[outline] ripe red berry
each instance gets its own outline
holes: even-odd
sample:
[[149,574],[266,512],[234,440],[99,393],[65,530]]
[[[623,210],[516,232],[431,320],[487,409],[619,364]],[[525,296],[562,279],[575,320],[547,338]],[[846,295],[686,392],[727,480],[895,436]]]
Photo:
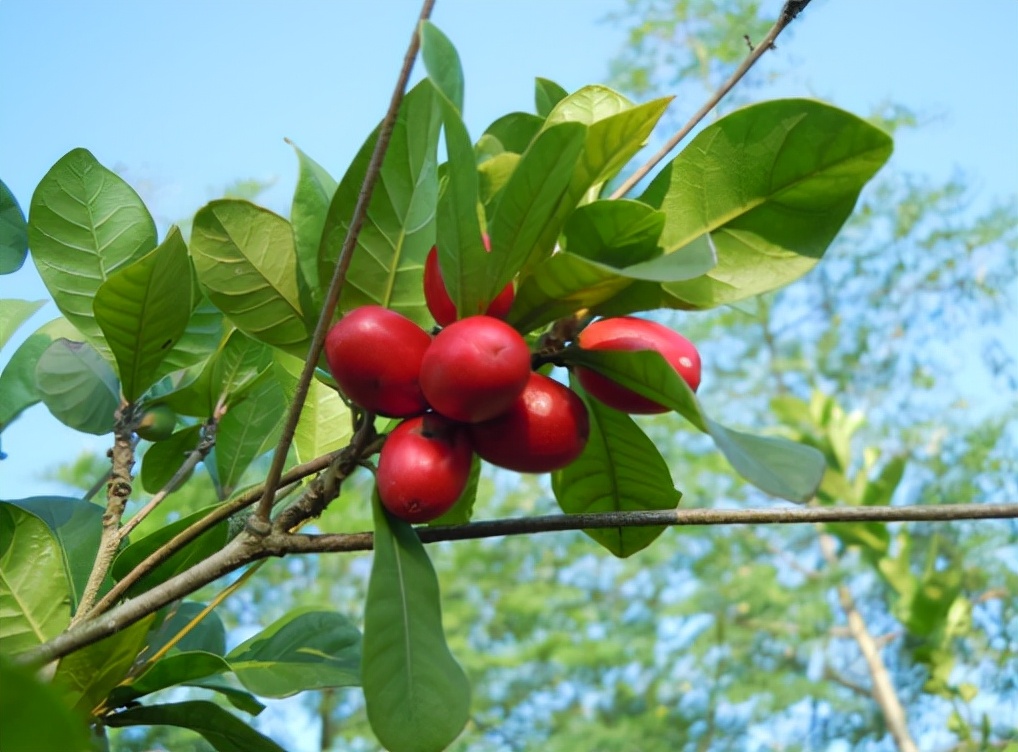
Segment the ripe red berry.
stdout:
[[[456,307],[449,295],[442,276],[437,253],[437,246],[433,246],[426,259],[423,282],[425,298],[428,308],[437,323],[441,326],[447,326],[457,319]],[[511,281],[487,307],[485,314],[503,320],[507,318],[514,299],[514,289]],[[490,251],[490,242],[486,234],[483,238],[486,250]]]
[[503,412],[524,389],[530,373],[530,354],[526,342],[518,332],[503,321],[487,316],[473,316],[454,322],[437,334],[424,355],[420,373],[420,384],[425,397],[434,410],[444,416],[457,421],[472,423],[489,419]]
[[[655,322],[633,317],[619,317],[599,320],[586,327],[579,335],[580,348],[591,350],[616,350],[620,351],[657,350],[694,391],[699,387],[701,375],[701,359],[695,347],[688,339],[673,330]],[[608,406],[624,412],[636,414],[650,414],[668,412],[668,408],[616,383],[604,376],[586,368],[578,367],[576,371],[577,378],[587,392]]]
[[414,523],[427,522],[440,516],[451,508],[463,492],[470,474],[472,450],[466,428],[434,414],[427,414],[403,421],[390,434],[383,445],[379,458],[376,477],[379,497],[384,507],[398,518]]
[[585,405],[578,395],[566,386],[544,375],[532,372],[524,390],[505,412],[487,421],[470,426],[470,434],[475,450],[480,457],[500,467],[520,472],[535,473],[551,472],[569,465],[582,453],[589,435],[589,416]]
[[325,342],[325,354],[331,372],[340,388],[349,399],[363,408],[387,417],[407,417],[422,414],[428,406],[420,387],[419,376],[423,357],[431,342],[431,336],[414,322],[398,313],[373,304],[356,309],[347,314],[330,329]]

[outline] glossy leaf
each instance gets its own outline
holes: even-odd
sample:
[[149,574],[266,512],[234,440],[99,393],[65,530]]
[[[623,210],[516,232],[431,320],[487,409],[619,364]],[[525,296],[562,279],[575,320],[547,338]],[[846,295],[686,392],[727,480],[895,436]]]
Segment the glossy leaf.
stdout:
[[[605,406],[577,389],[584,399],[590,419],[590,435],[583,454],[567,467],[552,474],[552,487],[560,507],[566,514],[641,511],[676,509],[682,494],[675,489],[668,467],[657,448],[630,416]],[[625,558],[645,548],[664,531],[664,527],[627,527],[623,528],[585,530],[584,532],[616,556]]]
[[45,496],[10,500],[9,503],[35,516],[45,523],[57,541],[66,573],[71,586],[70,591],[72,613],[76,610],[95,560],[101,537],[103,507],[93,503],[76,498]]
[[186,701],[174,703],[134,707],[106,717],[103,723],[112,727],[167,725],[188,729],[197,732],[218,752],[286,752],[283,748],[216,704],[208,701]]
[[373,504],[375,523],[375,550],[365,609],[362,681],[369,723],[380,742],[392,752],[437,752],[446,748],[461,732],[469,717],[470,689],[466,674],[449,651],[443,632],[438,580],[422,544],[410,525],[387,515],[375,497]]
[[35,191],[31,202],[28,231],[33,260],[43,281],[61,312],[105,358],[113,359],[93,314],[92,303],[97,290],[114,270],[154,249],[157,241],[155,224],[139,196],[123,179],[100,164],[90,152],[79,148],[71,151],[59,160],[41,180]]
[[198,283],[197,277],[191,264],[192,291],[191,314],[183,333],[174,346],[166,355],[157,372],[157,376],[161,377],[178,370],[193,367],[210,357],[222,337],[224,326],[223,314],[203,294]]
[[193,601],[183,601],[170,608],[168,613],[160,625],[149,634],[147,655],[151,655],[162,649],[168,642],[186,628],[187,632],[171,649],[168,655],[174,655],[179,652],[203,652],[221,656],[225,655],[226,635],[225,628],[219,616],[214,610],[208,613],[192,626],[188,626],[206,608],[207,604]]
[[533,140],[545,123],[545,119],[530,113],[518,112],[513,112],[499,118],[488,127],[482,139],[488,138],[493,139],[500,147],[502,152],[508,152],[522,155],[526,152]]
[[745,479],[766,493],[798,503],[804,503],[812,497],[821,481],[826,465],[822,454],[813,448],[778,437],[763,437],[729,429],[710,419],[703,411],[693,392],[656,351],[587,351],[574,348],[566,351],[565,357],[569,362],[591,368],[614,381],[680,413],[696,427],[710,436],[735,470]]
[[461,113],[463,109],[464,83],[462,67],[458,53],[450,40],[439,28],[429,21],[423,21],[420,30],[420,54],[429,78],[446,99],[455,107],[457,113]]
[[65,752],[93,752],[86,723],[61,702],[59,694],[50,686],[41,682],[31,670],[0,659],[0,739],[3,743],[3,752],[39,752],[44,749]]
[[[337,391],[312,378],[295,432],[293,445],[299,462],[303,463],[346,446],[353,435],[352,420],[350,410],[340,397]],[[276,354],[278,374],[288,403],[293,401],[303,362],[284,354]]]
[[164,242],[151,252],[113,272],[96,292],[93,307],[95,318],[116,360],[123,395],[127,401],[134,402],[155,382],[161,363],[183,335],[191,315],[191,266],[184,241],[177,228],[173,226]]
[[36,382],[41,398],[53,416],[66,425],[77,430],[96,435],[103,435],[113,430],[115,413],[120,403],[120,391],[116,376],[107,361],[90,345],[61,338],[53,341],[39,357],[35,373]]
[[570,217],[563,230],[565,250],[584,258],[618,267],[627,266],[650,260],[661,255],[661,249],[658,242],[665,222],[665,214],[639,201],[619,199],[615,200],[598,200],[577,208]]
[[[430,81],[423,81],[409,92],[402,103],[378,182],[372,195],[366,220],[360,232],[340,301],[340,309],[345,312],[367,304],[376,304],[393,309],[424,325],[430,325],[431,319],[425,304],[421,282],[426,255],[435,241],[435,215],[438,196],[437,159],[440,113],[434,88]],[[361,148],[337,189],[329,208],[319,254],[319,277],[324,288],[332,277],[377,138],[377,130]]]
[[0,304],[0,348],[4,347],[18,328],[45,304],[46,300],[31,301],[16,299],[1,299]]
[[[202,561],[223,547],[227,540],[228,522],[224,520],[203,533],[150,572],[126,592],[129,598],[162,583],[193,565]],[[132,543],[120,552],[113,562],[111,573],[115,580],[120,580],[157,549],[195,522],[208,514],[211,508],[205,508],[166,525],[155,532]]]
[[129,679],[115,688],[111,694],[109,705],[113,707],[120,707],[138,698],[166,688],[189,683],[229,671],[231,666],[223,657],[210,653],[195,651],[175,653],[160,659],[135,678]]
[[229,407],[218,426],[215,459],[219,481],[228,494],[236,487],[244,473],[254,459],[266,451],[268,445],[273,445],[278,438],[286,406],[285,396],[282,388],[270,368],[253,381]]
[[322,286],[319,278],[318,251],[329,206],[338,184],[327,171],[291,142],[297,156],[299,165],[298,179],[293,198],[290,217],[298,266],[304,283],[311,297],[311,311],[319,311],[323,305]]
[[40,356],[57,338],[80,339],[81,335],[64,318],[60,317],[41,326],[18,347],[0,373],[0,394],[4,395],[0,403],[0,431],[5,428],[26,409],[39,402],[42,398],[36,383],[36,368]]
[[112,635],[61,658],[52,682],[53,686],[61,692],[64,702],[82,714],[89,714],[101,704],[116,685],[122,681],[144,645],[146,636],[156,615],[151,614],[136,622],[121,629]]
[[478,197],[487,216],[492,214],[502,191],[519,163],[520,155],[510,152],[505,152],[494,156],[478,165],[477,171],[478,177]]
[[196,425],[187,427],[177,431],[167,440],[150,445],[142,457],[140,477],[141,484],[145,491],[152,494],[159,492],[171,479],[187,459],[187,455],[196,448],[200,440],[201,426]]
[[238,646],[226,656],[236,676],[249,691],[262,697],[287,697],[302,691],[332,687],[357,686],[360,682],[361,635],[351,621],[338,613],[316,610],[297,610],[289,613]]
[[557,234],[560,224],[555,223],[556,208],[570,182],[584,144],[586,127],[577,123],[562,123],[541,132],[528,147],[502,192],[489,223],[492,249],[491,274],[486,292],[492,299],[516,274],[533,255],[542,235]]
[[685,245],[693,238],[710,232],[718,250],[718,267],[699,280],[664,285],[666,292],[693,307],[703,308],[735,301],[781,287],[803,275],[817,263],[853,208],[861,189],[891,155],[892,143],[888,135],[851,114],[814,100],[793,99],[770,101],[740,109],[705,128],[652,182],[641,199],[668,215],[662,239],[665,251]]
[[10,504],[0,504],[0,648],[5,656],[15,656],[56,636],[68,625],[70,617],[70,586],[58,542],[45,523],[33,514]]
[[27,256],[28,246],[27,224],[23,213],[14,195],[4,183],[0,180],[0,275],[10,274],[21,268]]
[[190,248],[198,278],[209,299],[239,329],[255,339],[302,357],[306,354],[308,334],[300,299],[297,260],[292,229],[286,220],[267,210],[242,200],[223,199],[211,202],[197,212],[194,219]]
[[539,77],[535,79],[535,105],[537,113],[540,117],[547,117],[558,102],[568,96],[568,92],[558,84],[548,79]]

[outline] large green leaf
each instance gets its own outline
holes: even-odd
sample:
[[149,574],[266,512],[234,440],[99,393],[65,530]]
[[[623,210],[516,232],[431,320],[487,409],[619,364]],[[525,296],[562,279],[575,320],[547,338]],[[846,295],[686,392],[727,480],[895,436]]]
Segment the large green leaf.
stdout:
[[106,717],[102,721],[112,727],[159,725],[168,725],[192,730],[198,733],[219,752],[286,752],[283,748],[216,704],[208,701],[187,701],[175,703],[134,707]]
[[[676,509],[682,494],[675,489],[668,467],[655,445],[629,416],[605,406],[579,390],[587,406],[590,419],[590,436],[582,454],[567,467],[552,474],[552,487],[559,505],[568,514]],[[664,531],[664,527],[626,527],[622,528],[584,530],[584,532],[618,557],[627,557],[646,547]]]
[[36,189],[31,202],[28,231],[33,261],[60,311],[106,358],[113,359],[94,318],[92,303],[97,290],[114,270],[155,248],[157,240],[154,222],[138,194],[120,177],[100,164],[90,152],[79,148],[71,151],[59,160],[42,179]]
[[480,149],[485,141],[492,145],[487,147],[489,156],[499,153],[508,152],[523,155],[545,123],[545,118],[530,113],[520,112],[513,112],[499,118],[488,127],[477,145]]
[[568,92],[558,84],[548,79],[539,77],[535,79],[535,105],[537,113],[540,117],[547,117],[553,109],[560,101],[568,96]]
[[0,403],[0,431],[7,427],[21,412],[42,400],[36,381],[36,369],[39,358],[55,339],[62,337],[71,339],[82,337],[66,319],[60,317],[41,326],[23,342],[13,354],[0,375],[0,394],[4,395]]
[[373,503],[375,523],[375,550],[365,609],[362,683],[369,722],[380,742],[391,752],[437,752],[446,748],[460,733],[469,717],[470,689],[466,675],[449,651],[443,632],[438,580],[422,544],[410,525],[387,515],[376,496]]
[[563,246],[569,253],[618,267],[622,267],[648,261],[661,254],[659,240],[666,219],[664,213],[640,201],[621,199],[617,200],[597,200],[575,209],[563,229]]
[[97,435],[103,435],[113,430],[115,413],[120,403],[120,391],[116,376],[108,362],[89,344],[60,338],[53,341],[40,355],[35,370],[36,384],[41,398],[53,416],[66,425],[77,430]]
[[52,750],[62,752],[91,752],[95,749],[91,744],[86,723],[61,702],[59,694],[50,686],[41,682],[30,670],[0,659],[0,737],[4,752],[36,752]]
[[145,643],[146,636],[156,614],[150,615],[118,631],[105,639],[87,646],[60,659],[53,681],[54,687],[61,691],[64,702],[82,714],[90,714],[125,677]]
[[[350,410],[340,397],[337,391],[314,379],[310,383],[294,436],[293,446],[299,462],[306,462],[346,446],[352,436],[353,430]],[[281,353],[274,357],[279,366],[277,372],[288,402],[292,402],[303,363],[296,359]]]
[[215,462],[219,481],[226,493],[231,493],[252,461],[278,440],[286,407],[285,394],[271,367],[254,380],[230,405],[218,426],[215,453]]
[[423,21],[420,29],[421,41],[420,54],[430,79],[441,93],[455,108],[459,114],[463,111],[464,82],[462,68],[458,53],[449,39],[439,28],[429,21]]
[[72,612],[76,609],[94,563],[101,539],[103,507],[77,498],[41,496],[11,500],[7,502],[34,515],[44,522],[56,538],[71,587],[70,591]]
[[46,300],[31,301],[16,299],[1,299],[0,304],[0,348],[4,347],[16,330],[45,304]]
[[285,697],[307,690],[334,687],[357,686],[360,682],[360,633],[350,620],[338,613],[300,608],[287,614],[231,651],[226,658],[240,682],[254,694],[265,697]]
[[192,279],[192,291],[191,314],[182,336],[178,339],[176,344],[166,355],[156,374],[161,377],[178,370],[195,366],[211,356],[220,340],[224,329],[223,314],[202,293],[192,264],[190,272]]
[[206,678],[188,682],[187,686],[210,690],[221,695],[236,708],[252,715],[258,715],[265,709],[265,705],[256,699],[254,695],[225,681],[214,678]]
[[198,211],[194,219],[190,248],[199,280],[211,302],[223,312],[237,328],[254,338],[302,357],[307,353],[308,330],[301,304],[297,259],[291,226],[284,218],[244,200],[224,199],[211,202]]
[[718,266],[701,279],[664,285],[665,291],[692,307],[704,308],[735,301],[781,287],[803,275],[817,263],[853,208],[863,186],[889,158],[893,143],[887,134],[855,116],[811,99],[773,100],[741,109],[706,127],[652,182],[641,199],[668,215],[661,241],[666,252],[710,231],[718,250]]
[[195,450],[201,438],[201,425],[186,427],[172,434],[168,439],[150,445],[142,457],[140,480],[145,491],[152,494],[159,492],[174,476],[186,460],[190,452]]
[[311,311],[318,311],[323,307],[322,292],[318,267],[318,251],[329,206],[338,184],[327,171],[295,145],[291,143],[297,155],[299,166],[298,178],[292,202],[290,219],[292,227],[299,271],[311,299]]
[[159,651],[182,631],[188,629],[187,633],[175,643],[169,654],[173,655],[179,652],[197,652],[210,653],[220,656],[225,656],[226,634],[224,623],[214,610],[207,613],[194,626],[188,626],[208,607],[205,603],[193,601],[183,601],[167,609],[169,613],[160,625],[149,634],[147,655],[151,655]]
[[45,523],[33,514],[10,504],[0,504],[0,649],[5,656],[17,655],[58,635],[68,624],[70,617],[70,586],[58,542]]
[[[126,591],[129,597],[154,587],[193,565],[202,561],[220,549],[227,541],[228,521],[224,520],[203,533],[185,547],[175,553]],[[111,573],[115,579],[120,580],[157,549],[195,522],[204,517],[211,511],[210,507],[190,514],[163,527],[151,534],[132,543],[120,552],[113,562]]]
[[[585,142],[586,127],[578,123],[561,123],[539,133],[530,144],[517,165],[501,194],[489,223],[492,251],[491,275],[486,292],[492,299],[508,283],[533,255],[543,235],[556,234],[562,225],[556,222],[556,207],[570,183]],[[540,251],[541,258],[552,250],[550,246]]]
[[113,707],[120,707],[137,698],[170,687],[192,682],[229,671],[231,666],[222,656],[199,651],[178,652],[162,658],[135,678],[128,680],[116,687],[111,694],[109,704]]
[[128,402],[134,402],[155,382],[161,363],[183,335],[191,316],[191,266],[184,241],[178,229],[173,226],[164,242],[151,252],[113,272],[96,292],[93,307],[95,319],[102,331],[115,357],[123,395]]
[[769,494],[799,503],[807,502],[815,493],[826,467],[823,455],[816,449],[778,437],[763,437],[729,429],[712,420],[705,414],[691,389],[657,351],[592,351],[571,348],[563,354],[569,362],[591,368],[614,381],[680,413],[695,426],[712,437],[716,445],[736,471],[749,482]]
[[[402,104],[351,263],[340,300],[340,309],[345,312],[367,304],[376,304],[391,308],[426,326],[432,322],[424,301],[422,285],[423,266],[427,253],[435,242],[435,217],[438,194],[437,159],[440,113],[435,90],[430,81],[422,81],[408,93]],[[323,289],[329,287],[377,139],[377,128],[361,148],[337,189],[330,206],[319,251],[319,280]]]
[[4,183],[0,180],[0,275],[10,274],[21,268],[27,256],[28,246],[27,224],[23,213],[14,195]]

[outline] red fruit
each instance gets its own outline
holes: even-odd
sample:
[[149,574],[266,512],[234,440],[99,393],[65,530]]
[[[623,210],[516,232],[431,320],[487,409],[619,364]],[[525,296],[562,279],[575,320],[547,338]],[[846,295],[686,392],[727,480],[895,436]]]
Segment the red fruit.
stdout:
[[532,372],[524,390],[507,411],[492,419],[469,427],[474,449],[480,457],[495,465],[518,472],[541,473],[560,469],[570,464],[582,453],[589,435],[589,416],[583,401],[571,389],[544,375]]
[[489,419],[503,412],[524,389],[530,372],[530,353],[525,340],[514,328],[496,318],[480,315],[466,318],[451,324],[438,333],[425,354],[421,365],[420,384],[425,397],[435,411],[448,418],[458,421],[472,423]]
[[432,413],[402,421],[388,436],[380,453],[376,477],[379,497],[384,507],[395,516],[409,522],[427,522],[440,516],[453,506],[465,488],[471,468],[472,450],[466,428]]
[[387,417],[407,417],[422,414],[428,406],[418,383],[422,359],[431,342],[431,336],[414,322],[398,313],[372,304],[356,309],[347,314],[330,329],[325,342],[325,354],[331,372],[340,388],[349,399],[365,409]]
[[[428,255],[425,263],[423,284],[426,303],[429,310],[437,323],[441,326],[446,326],[454,322],[457,318],[455,306],[448,293],[442,277],[437,254],[437,246],[433,246]],[[514,299],[514,289],[511,281],[488,306],[485,315],[506,320]],[[483,238],[486,250],[490,251],[490,242],[486,234]]]
[[[699,387],[701,375],[701,362],[699,354],[692,343],[680,334],[669,328],[655,322],[633,317],[620,317],[599,320],[586,327],[579,335],[580,348],[591,350],[616,350],[620,351],[657,350],[694,391]],[[650,414],[668,412],[669,408],[640,395],[589,369],[578,367],[575,374],[586,391],[608,406],[627,413],[640,414]]]

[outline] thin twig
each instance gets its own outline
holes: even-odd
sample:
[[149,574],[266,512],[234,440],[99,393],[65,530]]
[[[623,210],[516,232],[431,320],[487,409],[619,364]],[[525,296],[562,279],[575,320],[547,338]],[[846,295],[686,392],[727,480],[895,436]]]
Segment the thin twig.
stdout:
[[421,23],[430,17],[435,0],[424,0],[387,112],[381,124],[377,142],[373,151],[350,223],[312,339],[309,350],[282,433],[266,478],[264,492],[255,513],[248,521],[249,529],[256,534],[267,535],[271,529],[269,521],[273,498],[296,428],[315,368],[323,348],[325,338],[340,296],[357,242],[391,137],[399,110],[420,44]]
[[768,50],[772,49],[775,41],[780,34],[808,4],[811,0],[788,0],[782,9],[777,20],[765,37],[751,52],[746,59],[732,75],[717,91],[663,147],[611,194],[610,199],[618,199],[625,195],[659,163],[692,131],[745,75]]

